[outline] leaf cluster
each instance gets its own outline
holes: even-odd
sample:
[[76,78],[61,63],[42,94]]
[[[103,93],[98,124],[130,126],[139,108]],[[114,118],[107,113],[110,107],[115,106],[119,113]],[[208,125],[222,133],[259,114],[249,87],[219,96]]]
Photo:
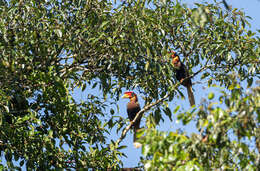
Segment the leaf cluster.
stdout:
[[[254,164],[255,154],[249,150],[247,144],[243,145],[240,139],[247,138],[256,138],[256,127],[257,123],[253,122],[258,110],[255,97],[246,95],[244,89],[236,88],[246,79],[248,87],[252,87],[259,76],[260,39],[256,34],[248,29],[249,24],[244,13],[236,9],[230,12],[221,10],[218,3],[202,3],[190,8],[178,2],[150,0],[105,1],[92,0],[36,1],[24,1],[12,0],[0,2],[0,88],[0,149],[6,161],[8,168],[24,167],[31,169],[84,168],[118,168],[122,163],[119,157],[124,156],[119,150],[125,147],[112,142],[108,143],[110,130],[117,125],[119,131],[125,120],[115,114],[117,102],[123,90],[128,89],[136,89],[141,95],[145,96],[145,106],[162,98],[163,107],[158,107],[159,103],[155,103],[157,107],[147,119],[147,136],[151,130],[151,139],[143,141],[144,145],[143,155],[156,158],[154,162],[144,161],[146,167],[170,168],[185,165],[188,161],[190,167],[205,168],[223,166],[223,157],[216,142],[216,134],[229,128],[240,140],[234,143],[227,136],[219,142],[229,143],[225,151],[233,151],[235,144],[244,150],[241,155],[227,154],[227,157],[236,156],[237,161],[229,162],[239,166],[232,166],[232,168],[246,168],[240,162],[250,161]],[[205,110],[215,116],[211,122],[200,116],[202,111],[183,112],[178,119],[185,124],[190,122],[197,114],[198,129],[204,130],[210,134],[208,138],[211,145],[199,143],[192,145],[193,139],[177,132],[164,134],[152,129],[164,118],[164,114],[172,119],[173,114],[178,113],[179,107],[170,108],[168,103],[177,97],[184,97],[183,93],[176,87],[177,81],[174,76],[174,69],[168,56],[171,49],[179,53],[191,74],[205,67],[198,76],[209,85],[217,84],[232,92],[232,98],[226,98],[224,93],[222,100],[230,111],[219,108]],[[235,106],[239,101],[239,94],[243,94],[244,101]],[[241,131],[244,125],[250,125],[248,130]],[[159,137],[170,138],[162,143]],[[207,127],[207,129],[201,129],[201,122]],[[225,116],[224,120],[220,120],[219,115]],[[225,122],[232,120],[232,125]],[[172,147],[171,152],[165,147]],[[79,98],[83,93],[85,98]],[[153,140],[154,145],[148,145]],[[157,153],[157,149],[164,150]],[[203,139],[201,134],[198,139]],[[255,144],[259,144],[258,138]],[[209,149],[209,153],[203,152]],[[205,165],[200,164],[205,161]]]

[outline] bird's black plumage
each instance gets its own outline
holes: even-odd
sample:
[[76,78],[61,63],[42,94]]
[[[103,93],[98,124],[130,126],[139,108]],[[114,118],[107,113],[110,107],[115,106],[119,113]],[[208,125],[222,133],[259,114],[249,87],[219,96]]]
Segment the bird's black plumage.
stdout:
[[[181,61],[181,65],[180,68],[176,68],[176,77],[178,81],[181,81],[181,84],[186,87],[188,86],[192,86],[192,83],[190,78],[187,79],[186,80],[185,78],[189,77],[189,75],[187,71],[186,72],[186,68],[185,66]],[[184,78],[185,80],[183,81],[181,80],[183,80]]]
[[[130,101],[127,105],[127,111],[128,117],[130,121],[133,121],[136,115],[141,109],[139,104],[138,101]],[[132,129],[134,127],[135,129],[139,129],[140,128],[140,124],[141,118],[140,116],[139,118],[137,118],[136,122],[132,125]]]

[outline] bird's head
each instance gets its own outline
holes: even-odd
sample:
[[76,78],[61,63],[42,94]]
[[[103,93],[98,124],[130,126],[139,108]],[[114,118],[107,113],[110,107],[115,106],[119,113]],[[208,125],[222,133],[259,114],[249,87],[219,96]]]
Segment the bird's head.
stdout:
[[176,52],[172,51],[171,53],[172,63],[173,64],[176,69],[177,67],[177,69],[181,67],[181,63],[180,58],[178,54]]
[[137,100],[137,95],[132,91],[128,91],[127,93],[126,91],[122,97],[123,98],[129,98],[131,102],[132,101],[137,101],[138,99]]

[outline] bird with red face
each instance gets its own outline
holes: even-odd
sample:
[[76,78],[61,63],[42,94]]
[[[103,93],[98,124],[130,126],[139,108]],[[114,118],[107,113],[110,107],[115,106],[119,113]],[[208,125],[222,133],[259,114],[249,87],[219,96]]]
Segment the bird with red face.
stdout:
[[[180,81],[181,84],[187,88],[187,90],[189,101],[191,106],[195,105],[195,101],[192,89],[192,84],[191,79],[186,77],[190,77],[189,76],[189,74],[186,68],[186,67],[181,61],[179,56],[176,52],[172,51],[171,53],[172,63],[174,67],[176,70],[176,77],[178,81]],[[188,78],[187,79],[186,79],[184,78]]]
[[[137,95],[132,91],[128,91],[127,93],[126,91],[122,97],[122,98],[126,98],[130,99],[130,102],[128,102],[127,107],[127,111],[128,117],[131,123],[134,119],[135,118],[137,113],[141,110],[140,105],[138,101]],[[137,138],[136,137],[136,133],[140,128],[140,124],[142,115],[140,115],[134,123],[133,123],[131,128],[133,129],[134,133],[134,137],[133,139],[135,148],[136,146],[137,148],[139,144],[136,142]]]

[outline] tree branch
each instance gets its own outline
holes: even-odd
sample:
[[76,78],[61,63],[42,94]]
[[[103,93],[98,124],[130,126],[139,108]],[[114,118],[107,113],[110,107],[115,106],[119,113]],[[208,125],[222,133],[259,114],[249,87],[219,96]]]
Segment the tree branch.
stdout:
[[223,3],[226,9],[230,11],[230,8],[226,1],[227,0],[222,0]]
[[[117,145],[121,144],[120,143],[125,137],[127,133],[130,129],[133,124],[134,124],[141,114],[147,111],[154,106],[160,103],[169,97],[169,94],[166,94],[166,95],[154,102],[147,105],[138,112],[135,117],[133,121],[131,122],[130,123],[122,132],[120,137],[116,142]],[[195,76],[201,72],[207,69],[212,66],[215,66],[213,65],[207,65],[205,66],[196,72],[185,78],[184,78],[183,82],[184,81],[187,79],[191,78]],[[177,88],[181,83],[179,82],[174,85],[173,90]]]

